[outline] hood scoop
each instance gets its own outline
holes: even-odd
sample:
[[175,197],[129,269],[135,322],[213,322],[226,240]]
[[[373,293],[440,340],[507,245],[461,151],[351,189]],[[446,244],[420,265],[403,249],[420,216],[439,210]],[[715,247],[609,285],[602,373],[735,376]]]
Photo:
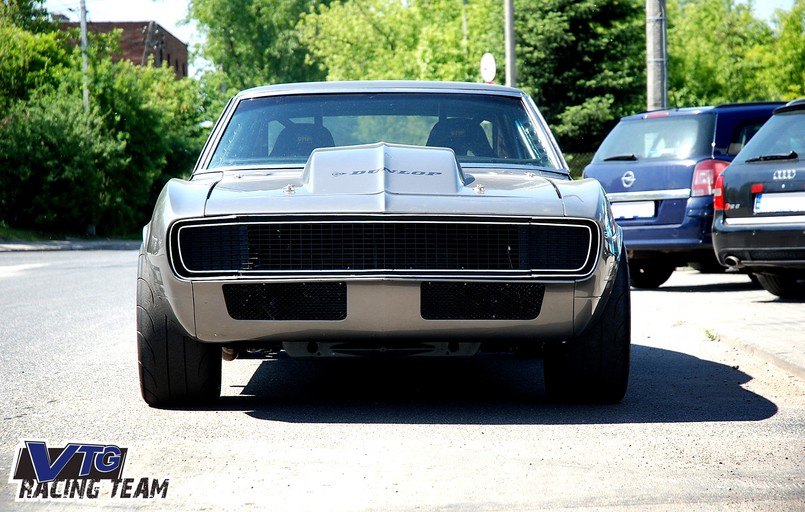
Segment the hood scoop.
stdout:
[[435,195],[442,194],[456,194],[465,184],[465,178],[452,149],[399,145],[380,142],[375,144],[345,147],[315,149],[307,162],[302,176],[303,186],[312,194],[370,194],[386,192],[401,194]]

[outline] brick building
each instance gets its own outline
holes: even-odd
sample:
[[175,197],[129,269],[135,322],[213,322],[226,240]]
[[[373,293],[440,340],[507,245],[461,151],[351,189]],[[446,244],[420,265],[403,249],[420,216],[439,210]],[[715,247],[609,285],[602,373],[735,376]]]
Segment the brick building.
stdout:
[[[126,59],[137,65],[146,65],[152,56],[155,65],[161,66],[165,63],[174,69],[177,78],[188,77],[188,54],[187,45],[174,36],[160,25],[152,20],[142,22],[87,22],[87,32],[108,33],[118,28],[123,32],[120,41],[122,56],[112,56],[114,60]],[[80,27],[78,22],[63,22],[62,25],[66,27]]]

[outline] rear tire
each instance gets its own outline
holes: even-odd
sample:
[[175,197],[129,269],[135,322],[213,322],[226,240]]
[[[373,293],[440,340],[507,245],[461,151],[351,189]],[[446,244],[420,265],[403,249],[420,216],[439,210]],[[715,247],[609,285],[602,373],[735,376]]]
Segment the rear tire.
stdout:
[[137,328],[139,373],[142,397],[150,406],[159,407],[212,403],[219,398],[221,386],[221,348],[216,345],[200,343],[187,336],[162,298],[156,298],[147,282],[139,277],[137,288]]
[[653,262],[646,260],[629,261],[629,265],[630,285],[636,288],[649,289],[656,289],[667,281],[673,273],[676,267],[672,264],[663,262]]
[[620,402],[625,394],[629,378],[631,338],[630,331],[631,322],[629,270],[623,250],[614,283],[603,309],[583,333],[560,345],[548,345],[544,360],[544,375],[546,391],[550,399],[565,401],[611,404]]
[[781,274],[755,273],[755,276],[762,287],[768,292],[781,298],[788,299],[797,299],[805,297],[805,285],[797,280],[797,276]]

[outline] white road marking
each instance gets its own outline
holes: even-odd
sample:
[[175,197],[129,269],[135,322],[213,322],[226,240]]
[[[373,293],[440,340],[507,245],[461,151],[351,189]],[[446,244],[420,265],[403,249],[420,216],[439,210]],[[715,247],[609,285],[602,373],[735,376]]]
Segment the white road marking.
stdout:
[[0,278],[11,277],[18,274],[31,269],[47,266],[47,264],[19,264],[21,265],[0,266]]

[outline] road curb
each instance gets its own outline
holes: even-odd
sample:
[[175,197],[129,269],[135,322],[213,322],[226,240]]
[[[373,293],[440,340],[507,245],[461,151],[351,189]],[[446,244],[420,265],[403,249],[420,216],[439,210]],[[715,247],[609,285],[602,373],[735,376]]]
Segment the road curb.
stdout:
[[5,252],[57,251],[74,250],[134,250],[138,249],[141,243],[139,241],[121,240],[63,240],[61,241],[52,241],[32,242],[18,241],[4,242],[0,243],[0,253]]
[[717,340],[723,342],[732,347],[743,351],[764,361],[771,363],[805,381],[805,368],[800,364],[791,361],[791,359],[785,357],[764,349],[754,343],[745,341],[716,331],[718,336]]

